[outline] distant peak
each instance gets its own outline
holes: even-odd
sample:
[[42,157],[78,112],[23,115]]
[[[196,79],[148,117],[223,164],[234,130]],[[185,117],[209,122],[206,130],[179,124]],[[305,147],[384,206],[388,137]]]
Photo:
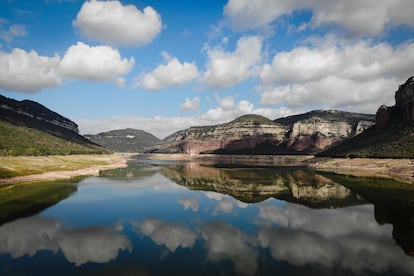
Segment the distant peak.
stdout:
[[246,114],[248,115],[243,115],[237,118],[230,122],[231,123],[242,123],[246,122],[261,123],[268,123],[272,124],[275,123],[271,120],[261,115],[253,114]]

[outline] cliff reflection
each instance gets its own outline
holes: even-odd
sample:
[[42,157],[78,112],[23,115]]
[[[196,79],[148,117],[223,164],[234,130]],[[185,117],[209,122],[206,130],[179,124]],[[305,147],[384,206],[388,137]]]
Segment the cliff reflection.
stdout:
[[392,179],[371,178],[347,176],[329,173],[324,173],[325,176],[338,182],[357,193],[370,202],[376,207],[374,211],[376,221],[380,224],[393,224],[393,237],[397,244],[401,246],[406,254],[414,256],[414,185],[402,183]]
[[213,167],[191,162],[178,165],[165,166],[160,169],[160,172],[178,184],[185,186],[193,190],[212,191],[229,195],[241,201],[249,203],[260,202],[272,197],[290,202],[298,203],[315,208],[331,208],[362,204],[366,202],[349,189],[321,175],[317,174],[313,171],[303,167],[250,168]]

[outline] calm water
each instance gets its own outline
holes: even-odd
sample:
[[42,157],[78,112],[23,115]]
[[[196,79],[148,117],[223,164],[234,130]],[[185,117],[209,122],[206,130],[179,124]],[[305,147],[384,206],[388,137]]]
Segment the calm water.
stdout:
[[[34,203],[25,209],[11,203],[4,203],[0,231],[0,275],[227,275],[414,275],[414,192],[414,188],[391,180],[348,177],[326,173],[317,173],[301,167],[247,168],[220,166],[206,166],[195,163],[168,163],[153,165],[136,161],[127,168],[106,172],[99,177],[90,177],[73,184],[62,184],[64,192],[49,192],[51,198],[47,204],[33,196],[29,201]],[[7,192],[0,190],[0,199]]]

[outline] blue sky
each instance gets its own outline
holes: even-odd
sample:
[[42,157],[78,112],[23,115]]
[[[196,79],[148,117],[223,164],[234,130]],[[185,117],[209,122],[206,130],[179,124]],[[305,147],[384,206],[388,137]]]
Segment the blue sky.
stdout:
[[261,114],[272,119],[315,109],[336,109],[368,113],[374,113],[380,104],[392,105],[394,93],[399,84],[414,74],[414,20],[411,0],[358,1],[354,0],[299,0],[160,1],[144,1],[10,0],[0,0],[0,93],[10,98],[34,100],[78,123],[82,134],[92,133],[128,127],[146,130],[162,138],[175,131],[194,125],[206,125],[226,122],[246,113]]

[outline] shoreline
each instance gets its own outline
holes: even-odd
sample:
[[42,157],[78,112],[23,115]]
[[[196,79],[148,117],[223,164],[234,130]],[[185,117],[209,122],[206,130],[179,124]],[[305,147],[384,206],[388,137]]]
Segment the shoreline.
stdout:
[[313,169],[317,171],[327,171],[347,175],[373,177],[392,178],[407,183],[414,184],[414,159],[406,159],[352,158],[315,157],[311,155],[224,155],[202,154],[195,155],[175,154],[141,154],[136,156],[139,157],[154,160],[187,161],[216,162],[227,162],[237,164],[265,166],[305,166]]
[[[53,161],[57,160],[63,163],[74,163],[82,168],[74,169],[61,169],[47,170],[43,172],[32,174],[17,176],[2,178],[0,178],[0,185],[31,182],[47,181],[62,180],[69,179],[80,176],[96,176],[100,174],[98,172],[113,169],[128,167],[127,161],[135,154],[129,153],[113,153],[115,154],[93,155],[69,155],[63,156],[59,155],[53,156],[41,156],[37,157],[35,156],[1,157],[0,160],[4,162],[20,162],[29,164],[35,162],[39,163],[44,162],[42,165],[47,168],[49,160]],[[86,165],[80,164],[76,164],[77,159],[80,159],[85,162],[90,161],[92,165]]]
[[[30,167],[31,162],[35,162],[37,166],[43,166],[44,172],[12,177],[0,178],[0,185],[30,182],[48,181],[70,179],[79,176],[98,176],[100,171],[127,167],[128,160],[135,159],[141,159],[167,161],[181,161],[186,162],[191,161],[198,162],[231,164],[253,166],[305,166],[318,171],[327,171],[347,175],[373,177],[392,178],[407,183],[414,184],[414,159],[395,159],[343,158],[315,157],[311,155],[225,155],[203,154],[194,155],[178,154],[150,154],[128,153],[116,153],[104,155],[79,155],[26,157],[0,157],[0,168],[4,168],[1,163],[6,164],[15,160],[22,162],[25,166]],[[80,168],[70,169],[57,169],[64,167],[58,162],[75,163],[80,163]],[[55,162],[59,163],[54,169],[50,169],[51,164]],[[89,165],[85,165],[78,160],[92,163]]]

